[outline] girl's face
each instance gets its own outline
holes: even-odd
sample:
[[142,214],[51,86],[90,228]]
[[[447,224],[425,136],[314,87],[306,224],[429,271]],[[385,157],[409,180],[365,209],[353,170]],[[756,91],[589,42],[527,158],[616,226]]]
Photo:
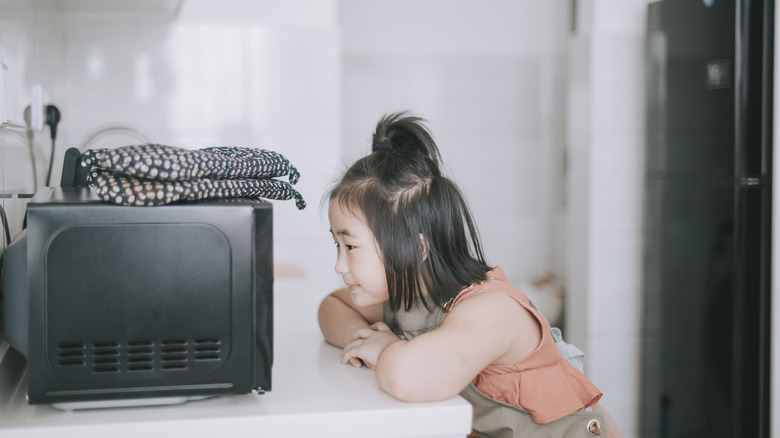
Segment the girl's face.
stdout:
[[364,307],[385,302],[389,299],[388,289],[384,267],[379,247],[364,219],[345,210],[335,198],[329,208],[330,231],[337,247],[337,261],[334,269],[343,279],[345,283],[350,290],[353,303],[358,307]]

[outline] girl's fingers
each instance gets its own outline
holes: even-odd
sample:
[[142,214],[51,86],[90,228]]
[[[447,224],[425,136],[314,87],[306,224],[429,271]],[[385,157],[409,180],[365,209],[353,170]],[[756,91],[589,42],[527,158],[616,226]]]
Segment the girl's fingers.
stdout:
[[375,369],[372,365],[364,361],[359,357],[346,353],[342,357],[342,363],[348,364],[356,368],[359,368],[365,365],[370,369]]
[[357,330],[351,335],[351,341],[354,341],[360,339],[364,339],[368,337],[373,333],[376,331],[370,328],[361,328]]
[[358,354],[359,346],[363,343],[359,341],[353,341],[344,347],[342,353],[341,362],[345,364],[348,363],[353,366],[358,367],[362,366],[362,362]]
[[391,330],[387,324],[381,321],[371,324],[370,329],[377,331],[386,332],[390,332]]

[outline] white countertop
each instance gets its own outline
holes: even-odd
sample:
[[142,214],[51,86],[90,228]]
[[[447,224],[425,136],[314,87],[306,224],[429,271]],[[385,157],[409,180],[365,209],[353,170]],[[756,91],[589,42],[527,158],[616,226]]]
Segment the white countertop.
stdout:
[[340,363],[340,350],[324,342],[316,324],[317,299],[298,289],[308,287],[305,283],[283,278],[275,283],[275,315],[274,360],[271,391],[261,395],[255,394],[224,396],[167,406],[62,411],[47,405],[30,405],[25,401],[26,377],[23,360],[14,354],[8,354],[0,362],[0,437],[76,437],[81,438],[96,437],[127,438],[150,437],[217,437],[224,434],[234,437],[244,436],[369,438],[374,437],[463,437],[470,432],[471,406],[459,397],[434,403],[409,403],[398,401],[378,388],[373,372],[365,368],[356,369]]

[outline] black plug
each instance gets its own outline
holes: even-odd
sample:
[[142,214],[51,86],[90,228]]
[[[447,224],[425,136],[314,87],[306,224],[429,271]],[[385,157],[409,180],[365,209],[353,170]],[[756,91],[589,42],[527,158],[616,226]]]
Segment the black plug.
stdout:
[[50,131],[51,139],[54,140],[56,139],[57,131],[57,127],[60,121],[61,117],[61,113],[59,109],[55,106],[50,104],[46,106],[45,112],[46,118],[46,122],[50,127]]
[[61,118],[61,114],[58,108],[53,105],[47,105],[45,109],[46,123],[50,126],[51,146],[51,151],[50,153],[48,170],[46,178],[46,186],[50,186],[50,180],[52,171],[54,155],[55,155],[55,141],[57,133],[57,127]]

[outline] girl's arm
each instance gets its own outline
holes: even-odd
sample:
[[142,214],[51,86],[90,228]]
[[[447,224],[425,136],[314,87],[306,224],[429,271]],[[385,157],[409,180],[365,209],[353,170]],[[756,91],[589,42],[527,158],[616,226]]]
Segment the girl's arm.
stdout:
[[530,313],[508,296],[498,293],[483,293],[463,301],[451,311],[439,328],[408,341],[396,341],[387,346],[376,358],[377,381],[382,389],[399,399],[407,401],[431,401],[449,398],[459,393],[483,369],[490,364],[511,365],[519,361],[536,349],[541,339],[541,332],[538,324]]
[[333,292],[324,298],[319,307],[318,318],[320,328],[327,342],[338,347],[342,348],[349,343],[353,334],[359,329],[368,327],[372,324],[382,320],[383,314],[382,304],[361,308],[356,307],[352,302],[348,288],[343,288]]

